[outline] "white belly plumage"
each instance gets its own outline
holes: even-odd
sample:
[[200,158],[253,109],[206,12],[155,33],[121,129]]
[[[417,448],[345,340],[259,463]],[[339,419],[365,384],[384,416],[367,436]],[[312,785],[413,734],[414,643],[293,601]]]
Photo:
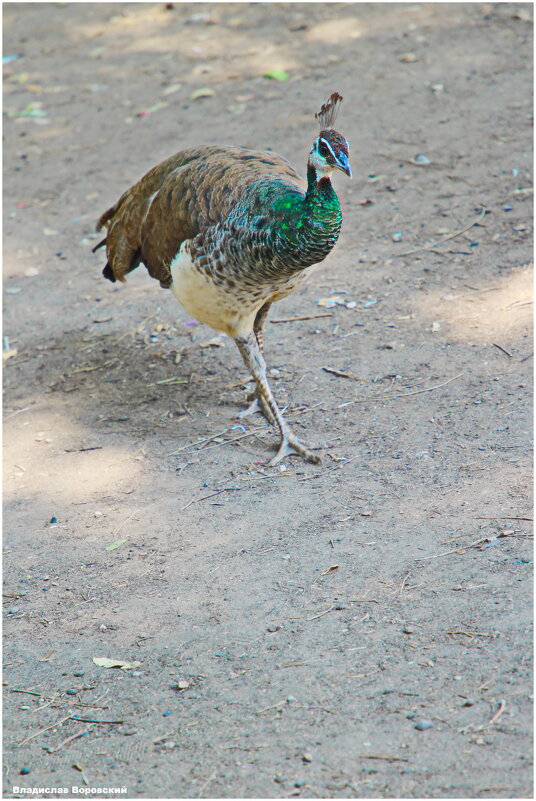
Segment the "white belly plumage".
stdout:
[[255,317],[259,309],[268,301],[274,301],[284,297],[301,285],[312,268],[300,272],[280,285],[266,288],[265,292],[256,292],[255,296],[242,292],[241,297],[237,297],[237,291],[226,289],[225,284],[217,284],[197,268],[190,258],[189,242],[185,241],[170,266],[172,280],[171,289],[182,306],[199,321],[234,338],[248,335],[252,330]]
[[199,321],[234,338],[251,331],[256,313],[263,304],[262,299],[251,305],[237,303],[222,285],[217,285],[203,273],[199,271],[191,259],[187,242],[183,242],[179,252],[170,265],[172,280],[171,289],[182,306]]

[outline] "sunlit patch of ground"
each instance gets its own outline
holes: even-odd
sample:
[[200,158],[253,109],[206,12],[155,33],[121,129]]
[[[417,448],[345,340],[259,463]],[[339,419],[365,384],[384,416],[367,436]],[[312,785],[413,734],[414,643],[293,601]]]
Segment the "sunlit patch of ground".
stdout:
[[94,444],[88,432],[64,415],[50,409],[42,410],[29,410],[7,415],[4,430],[4,497],[6,501],[26,499],[37,495],[65,502],[78,502],[121,489],[125,491],[134,484],[142,469],[139,453],[129,452],[110,445]]
[[511,342],[528,334],[531,330],[533,310],[533,274],[531,265],[513,271],[504,277],[494,279],[490,285],[461,292],[440,290],[419,301],[419,305],[415,312],[418,317],[423,317],[431,327],[432,332],[446,336],[452,341],[472,343],[492,343]]

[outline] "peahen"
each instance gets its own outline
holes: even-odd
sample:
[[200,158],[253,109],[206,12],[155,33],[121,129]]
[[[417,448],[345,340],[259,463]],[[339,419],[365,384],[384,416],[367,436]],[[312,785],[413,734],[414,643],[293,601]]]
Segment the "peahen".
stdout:
[[270,464],[275,465],[289,454],[298,454],[314,464],[321,461],[290,429],[276,403],[267,379],[263,348],[263,326],[271,304],[291,293],[304,282],[310,267],[326,258],[338,240],[342,219],[340,205],[329,176],[338,168],[351,177],[348,141],[332,127],[343,97],[334,92],[315,115],[322,129],[312,144],[308,159],[306,184],[289,162],[279,155],[236,147],[202,146],[179,152],[152,169],[99,218],[97,230],[107,227],[107,235],[93,250],[105,245],[108,260],[102,274],[111,281],[121,280],[142,262],[164,288],[169,288],[192,317],[233,338],[256,384],[256,398],[245,414],[258,410],[280,430],[280,448]]

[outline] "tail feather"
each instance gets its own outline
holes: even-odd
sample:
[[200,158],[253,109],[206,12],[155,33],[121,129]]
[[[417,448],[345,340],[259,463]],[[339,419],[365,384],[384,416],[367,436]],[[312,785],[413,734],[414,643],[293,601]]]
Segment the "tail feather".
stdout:
[[109,280],[114,283],[116,282],[116,278],[110,265],[108,261],[105,267],[102,272],[103,276]]
[[92,248],[92,252],[95,253],[97,250],[106,245],[107,240],[105,236],[105,238],[99,242],[96,246]]
[[97,223],[96,228],[97,233],[101,229],[106,226],[113,216],[117,208],[118,204],[117,203],[102,214]]

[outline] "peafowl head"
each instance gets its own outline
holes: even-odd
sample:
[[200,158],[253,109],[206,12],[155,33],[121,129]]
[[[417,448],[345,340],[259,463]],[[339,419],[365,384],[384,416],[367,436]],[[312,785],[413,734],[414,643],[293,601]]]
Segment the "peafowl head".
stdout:
[[343,99],[336,91],[329,97],[315,117],[319,122],[321,129],[319,136],[315,139],[309,155],[309,165],[314,168],[316,175],[316,180],[319,181],[323,178],[328,178],[334,169],[340,169],[351,177],[352,172],[348,157],[349,151],[349,145],[346,139],[332,127]]

